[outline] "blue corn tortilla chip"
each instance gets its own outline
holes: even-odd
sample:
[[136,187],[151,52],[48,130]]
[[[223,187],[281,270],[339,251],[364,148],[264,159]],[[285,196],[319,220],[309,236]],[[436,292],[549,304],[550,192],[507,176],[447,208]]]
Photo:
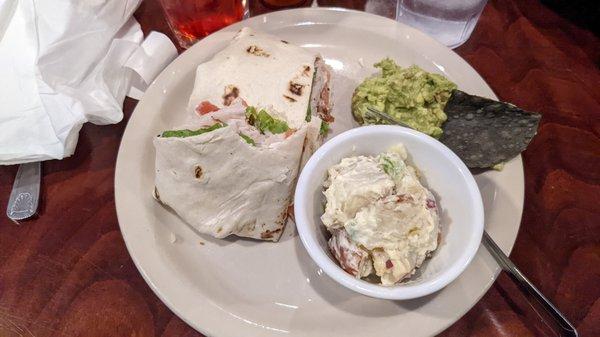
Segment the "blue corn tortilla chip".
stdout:
[[509,103],[500,102],[485,98],[468,94],[459,90],[454,90],[444,109],[448,118],[443,127],[443,133],[440,140],[460,157],[469,168],[490,168],[503,163],[518,155],[525,149],[536,134],[541,114],[525,111]]

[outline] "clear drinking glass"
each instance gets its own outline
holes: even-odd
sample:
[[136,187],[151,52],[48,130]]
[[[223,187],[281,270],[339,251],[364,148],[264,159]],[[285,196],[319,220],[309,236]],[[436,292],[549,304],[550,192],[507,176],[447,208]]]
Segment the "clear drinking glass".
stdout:
[[396,20],[418,29],[426,33],[447,46],[451,48],[456,48],[465,42],[470,36],[478,20],[487,0],[397,0]]

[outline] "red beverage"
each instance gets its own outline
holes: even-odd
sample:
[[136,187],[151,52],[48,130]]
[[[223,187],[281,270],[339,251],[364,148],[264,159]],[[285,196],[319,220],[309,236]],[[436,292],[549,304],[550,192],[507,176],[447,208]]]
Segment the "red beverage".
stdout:
[[167,20],[179,43],[184,48],[188,48],[199,39],[205,37],[211,33],[231,24],[240,21],[244,16],[246,0],[160,0],[166,14]]
[[298,7],[302,5],[310,5],[312,1],[306,0],[261,0],[261,1],[266,7],[275,8],[296,7]]

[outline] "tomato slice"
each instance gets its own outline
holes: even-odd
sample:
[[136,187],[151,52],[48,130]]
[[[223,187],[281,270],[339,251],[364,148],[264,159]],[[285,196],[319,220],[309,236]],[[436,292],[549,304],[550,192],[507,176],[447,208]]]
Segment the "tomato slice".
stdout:
[[219,110],[219,108],[211,103],[207,101],[201,101],[203,102],[199,103],[195,110],[200,115],[204,115]]

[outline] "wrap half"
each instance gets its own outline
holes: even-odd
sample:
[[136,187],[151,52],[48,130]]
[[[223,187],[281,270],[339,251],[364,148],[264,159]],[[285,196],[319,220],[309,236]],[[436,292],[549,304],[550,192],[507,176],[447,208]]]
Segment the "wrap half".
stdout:
[[249,106],[265,107],[270,106],[274,116],[287,122],[291,128],[299,128],[306,122],[311,120],[311,114],[329,123],[333,120],[329,114],[331,107],[329,96],[329,70],[319,55],[268,34],[258,33],[247,27],[240,30],[226,48],[216,54],[211,60],[200,65],[197,68],[194,88],[189,100],[189,111],[195,111],[203,101],[218,107],[228,106],[234,99],[241,97]]
[[196,81],[188,105],[190,111],[202,112],[202,107],[209,104],[221,108],[225,107],[238,97],[243,99],[248,105],[259,107],[269,107],[274,116],[287,122],[291,128],[299,128],[308,123],[310,129],[302,155],[303,165],[321,144],[329,123],[334,122],[331,113],[332,103],[330,85],[332,73],[319,54],[311,52],[272,35],[256,32],[246,27],[240,30],[227,47],[219,52],[209,61],[199,65],[196,71]]
[[226,47],[210,60],[198,66],[194,88],[189,100],[190,121],[186,125],[165,132],[154,140],[156,151],[156,190],[158,199],[173,209],[182,218],[198,231],[220,238],[230,235],[277,241],[283,231],[298,172],[321,143],[331,118],[330,71],[320,56],[274,36],[255,32],[248,28],[243,28]]
[[[170,207],[184,220],[200,232],[221,238],[234,234],[238,236],[264,240],[278,241],[284,228],[306,135],[307,126],[277,134],[261,133],[258,129],[246,122],[245,109],[241,102],[209,114],[176,130],[165,132],[153,140],[156,151],[155,175],[156,197],[160,202]],[[193,136],[199,130],[209,130]]]

